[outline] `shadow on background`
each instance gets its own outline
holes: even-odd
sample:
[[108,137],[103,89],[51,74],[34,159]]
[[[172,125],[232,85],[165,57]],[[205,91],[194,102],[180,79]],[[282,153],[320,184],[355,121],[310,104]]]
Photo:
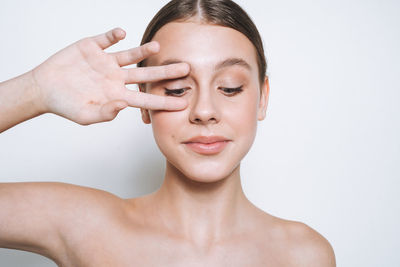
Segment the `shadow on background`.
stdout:
[[22,267],[26,266],[33,267],[58,267],[55,263],[49,259],[43,256],[36,254],[28,252],[9,249],[0,248],[1,261],[0,264],[1,267]]

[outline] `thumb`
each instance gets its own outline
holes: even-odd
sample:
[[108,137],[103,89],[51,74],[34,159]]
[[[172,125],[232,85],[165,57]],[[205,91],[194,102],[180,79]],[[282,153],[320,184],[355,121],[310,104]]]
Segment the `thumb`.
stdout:
[[125,101],[119,100],[115,100],[107,103],[102,106],[100,111],[103,121],[110,121],[114,119],[121,110],[125,109],[128,105]]

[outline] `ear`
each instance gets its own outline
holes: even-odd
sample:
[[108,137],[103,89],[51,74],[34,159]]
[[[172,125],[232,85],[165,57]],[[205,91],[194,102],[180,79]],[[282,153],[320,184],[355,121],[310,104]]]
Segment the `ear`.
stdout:
[[264,120],[266,116],[266,112],[268,104],[270,88],[269,85],[269,80],[268,76],[266,76],[263,84],[261,90],[260,101],[258,111],[258,120],[260,121]]
[[[143,122],[146,124],[150,124],[151,122],[150,113],[149,115],[149,110],[141,108],[140,109],[141,113]],[[139,84],[139,88],[140,92],[145,92],[146,90],[145,86],[147,85],[143,84]]]

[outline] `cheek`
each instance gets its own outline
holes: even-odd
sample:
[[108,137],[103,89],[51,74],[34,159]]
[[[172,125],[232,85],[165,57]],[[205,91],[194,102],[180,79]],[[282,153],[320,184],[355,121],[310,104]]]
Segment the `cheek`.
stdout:
[[235,108],[233,112],[231,112],[230,119],[231,117],[231,122],[234,126],[235,124],[236,131],[243,132],[255,131],[256,130],[257,122],[257,108],[258,102],[255,96],[254,97],[250,97],[245,101],[241,103],[239,108]]
[[236,140],[237,148],[239,149],[241,157],[244,157],[245,155],[250,149],[254,141],[256,134],[258,122],[257,117],[257,108],[258,102],[256,97],[252,97],[241,103],[240,108],[236,108],[234,112],[231,113],[230,118],[229,124],[232,128],[234,136],[233,138]]
[[156,111],[150,111],[151,123],[152,123],[153,133],[157,143],[160,145],[164,144],[164,140],[172,139],[176,139],[176,129],[179,129],[180,126],[182,126],[183,118],[183,112],[178,112]]

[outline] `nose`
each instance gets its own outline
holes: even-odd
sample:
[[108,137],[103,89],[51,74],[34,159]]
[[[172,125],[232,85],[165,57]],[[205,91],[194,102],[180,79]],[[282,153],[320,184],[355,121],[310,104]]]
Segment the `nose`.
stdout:
[[214,99],[210,90],[198,90],[197,95],[193,101],[190,113],[190,121],[195,124],[214,124],[220,122],[220,113],[215,99]]

